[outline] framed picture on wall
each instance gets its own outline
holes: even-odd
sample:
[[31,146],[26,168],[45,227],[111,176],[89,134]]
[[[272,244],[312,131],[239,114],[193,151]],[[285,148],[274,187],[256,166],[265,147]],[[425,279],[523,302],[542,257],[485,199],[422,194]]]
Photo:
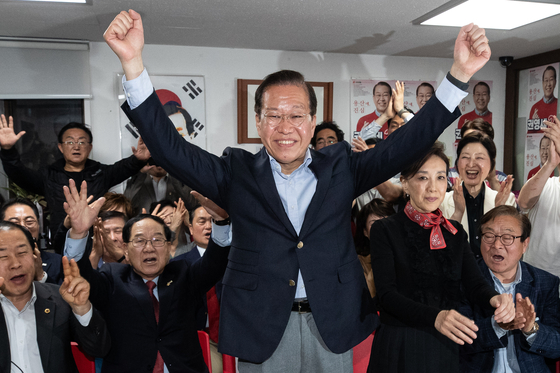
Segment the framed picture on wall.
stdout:
[[[256,80],[238,79],[237,83],[238,117],[238,144],[249,143],[261,143],[255,124],[254,115],[254,111],[255,93],[262,80]],[[309,82],[313,88],[317,97],[317,124],[323,121],[331,121],[333,109],[333,82]]]

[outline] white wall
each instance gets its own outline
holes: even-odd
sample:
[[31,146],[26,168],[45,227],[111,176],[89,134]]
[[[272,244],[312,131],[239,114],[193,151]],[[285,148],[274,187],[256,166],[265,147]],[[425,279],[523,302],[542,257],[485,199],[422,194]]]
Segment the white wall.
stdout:
[[[282,69],[290,69],[302,72],[309,81],[334,82],[333,116],[349,139],[352,130],[350,124],[350,78],[379,78],[413,80],[422,79],[440,81],[451,67],[452,59],[318,53],[216,48],[146,45],[144,49],[144,63],[150,73],[160,75],[205,75],[206,95],[207,149],[218,156],[226,146],[239,146],[255,153],[261,146],[254,144],[237,145],[237,79],[263,79],[267,74]],[[116,75],[122,72],[119,61],[105,43],[91,43],[90,56],[91,83],[93,98],[86,107],[95,140],[92,158],[105,163],[115,162],[121,157]],[[493,80],[493,86],[490,105],[492,112],[498,150],[497,168],[502,170],[503,154],[503,138],[505,98],[505,71],[498,62],[490,62],[474,78],[480,80]],[[453,128],[449,128],[442,136],[442,140],[451,144],[453,137]]]

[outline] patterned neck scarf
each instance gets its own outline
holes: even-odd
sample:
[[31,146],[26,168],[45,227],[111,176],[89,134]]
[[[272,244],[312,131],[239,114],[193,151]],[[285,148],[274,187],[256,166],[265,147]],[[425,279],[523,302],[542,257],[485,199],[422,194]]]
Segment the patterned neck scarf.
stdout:
[[404,210],[406,215],[414,222],[415,222],[425,229],[431,228],[430,243],[430,249],[433,250],[442,249],[446,247],[441,228],[441,225],[454,235],[457,233],[457,229],[443,216],[441,210],[438,208],[434,213],[420,213],[408,202]]

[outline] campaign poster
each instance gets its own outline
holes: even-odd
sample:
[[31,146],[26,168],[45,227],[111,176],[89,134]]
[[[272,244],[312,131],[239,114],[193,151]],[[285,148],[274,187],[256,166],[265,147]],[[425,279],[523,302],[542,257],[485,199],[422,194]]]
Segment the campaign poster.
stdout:
[[[353,130],[359,131],[364,127],[376,120],[387,108],[390,98],[390,90],[394,88],[397,80],[393,79],[351,79],[351,121]],[[405,85],[404,96],[404,106],[416,113],[435,92],[437,85],[436,81],[421,80],[403,81]],[[386,122],[379,131],[378,137],[383,139],[387,137],[388,124]]]
[[[184,139],[198,146],[203,149],[206,149],[206,136],[207,138],[205,107],[205,85],[203,76],[181,76],[151,75],[150,77],[156,93],[165,111],[178,132]],[[121,150],[123,158],[132,154],[131,147],[137,145],[139,134],[136,128],[121,111]],[[119,101],[124,102],[125,97],[122,88],[122,84],[117,84],[120,88]]]
[[461,137],[461,129],[466,122],[473,120],[477,118],[481,118],[491,124],[492,124],[492,113],[489,107],[491,100],[491,94],[493,86],[493,81],[487,80],[471,80],[469,83],[469,91],[467,96],[460,102],[459,107],[462,114],[457,123],[457,127],[455,129],[455,150]]
[[524,163],[524,180],[527,180],[536,173],[547,159],[550,140],[546,138],[543,139],[544,133],[542,129],[546,127],[545,121],[551,121],[553,115],[557,115],[557,103],[558,89],[556,83],[559,63],[554,63],[533,68],[529,70],[529,74],[527,90],[528,104],[526,109],[527,117],[526,137]]

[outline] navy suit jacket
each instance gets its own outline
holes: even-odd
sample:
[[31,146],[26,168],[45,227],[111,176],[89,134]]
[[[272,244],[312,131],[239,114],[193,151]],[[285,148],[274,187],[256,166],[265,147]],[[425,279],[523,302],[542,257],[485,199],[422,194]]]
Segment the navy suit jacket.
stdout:
[[[35,282],[35,286],[37,298],[34,305],[37,328],[37,341],[44,373],[63,373],[78,372],[71,350],[71,341],[77,342],[84,352],[94,357],[103,357],[109,350],[111,346],[111,340],[105,322],[98,312],[94,309],[92,319],[87,327],[82,326],[74,315],[70,307],[60,295],[57,285]],[[2,308],[0,306],[0,373],[9,373],[11,369],[10,346],[7,328]]]
[[[206,329],[206,324],[208,312],[207,305],[207,297],[203,296],[202,302],[200,307],[198,308],[196,318],[197,329],[202,330]],[[186,253],[174,257],[171,261],[183,260],[192,265],[201,258],[199,251],[195,245],[192,250]],[[221,299],[222,281],[220,280],[215,285],[218,302]]]
[[[560,355],[560,308],[559,289],[560,281],[558,277],[521,261],[522,275],[522,280],[516,287],[515,291],[524,297],[529,297],[534,306],[538,318],[539,330],[535,339],[531,345],[528,344],[525,337],[520,330],[513,331],[517,359],[522,373],[540,373],[549,371],[544,358],[557,359]],[[492,312],[488,310],[483,310],[477,306],[468,306],[460,309],[461,313],[475,321],[479,329],[473,344],[461,346],[461,366],[462,372],[491,372],[494,364],[494,350],[508,345],[507,335],[498,339],[491,324]],[[494,284],[486,264],[481,260],[478,264],[489,283]]]
[[414,118],[373,149],[355,154],[345,141],[318,151],[311,150],[312,161],[309,167],[317,178],[316,191],[307,209],[301,232],[297,234],[284,209],[275,184],[268,155],[264,148],[255,155],[241,149],[227,148],[221,157],[213,155],[184,140],[169,120],[155,92],[139,106],[131,111],[126,102],[122,108],[139,130],[155,161],[175,177],[217,203],[229,213],[234,231],[228,266],[223,279],[220,322],[220,352],[257,363],[263,362],[270,357],[279,344],[289,319],[296,290],[295,283],[300,269],[305,282],[307,296],[319,333],[329,349],[336,353],[345,352],[369,336],[379,323],[354,246],[351,230],[351,207],[353,199],[393,176],[408,164],[421,157],[448,125],[460,115],[459,109],[450,112],[434,96]]
[[78,262],[82,276],[91,283],[90,299],[103,315],[106,321],[113,340],[113,346],[103,362],[102,372],[134,373],[141,372],[152,372],[159,351],[170,373],[208,372],[203,357],[195,325],[195,312],[202,297],[216,282],[223,274],[227,262],[228,248],[219,247],[210,240],[205,257],[191,266],[184,261],[177,261],[167,264],[157,283],[159,299],[159,323],[156,322],[152,301],[146,284],[130,265],[114,263],[105,263],[99,271],[93,270],[89,258],[89,248]]
[[48,275],[46,282],[57,284],[61,284],[64,280],[64,276],[62,270],[62,257],[60,254],[52,253],[45,251],[41,251],[41,257],[43,269]]

